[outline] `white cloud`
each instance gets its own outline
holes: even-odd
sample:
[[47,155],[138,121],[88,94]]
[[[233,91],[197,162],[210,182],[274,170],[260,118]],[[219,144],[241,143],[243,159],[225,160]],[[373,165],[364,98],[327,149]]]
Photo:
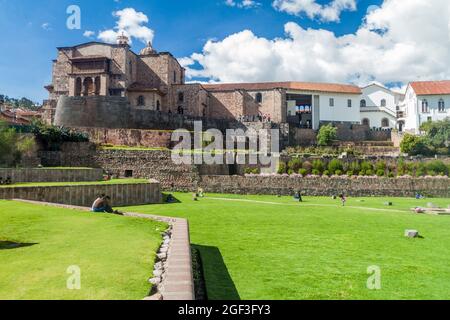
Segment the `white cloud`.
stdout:
[[254,0],[226,0],[225,3],[226,5],[231,7],[246,8],[252,8],[256,7],[260,5],[260,3]]
[[317,18],[323,21],[330,22],[336,22],[340,21],[341,12],[346,11],[355,11],[357,7],[356,4],[356,0],[332,0],[329,4],[325,5],[320,4],[315,0],[274,0],[272,5],[276,10],[288,13],[294,15],[300,15],[304,14],[313,19]]
[[99,33],[98,38],[103,41],[110,43],[115,43],[117,39],[117,36],[123,33],[130,38],[130,42],[134,37],[143,43],[152,42],[154,37],[154,31],[147,27],[146,25],[149,21],[148,17],[142,12],[138,12],[133,8],[126,8],[119,11],[113,12],[113,16],[117,18],[116,25],[113,29],[104,30]]
[[[450,53],[449,20],[450,2],[441,0],[386,0],[378,9],[374,8],[368,12],[360,28],[354,33],[338,36],[331,32],[323,29],[305,29],[293,22],[285,24],[285,37],[272,39],[257,36],[250,29],[231,35],[220,41],[208,41],[201,52],[192,55],[183,61],[189,67],[186,74],[190,77],[203,77],[222,82],[286,81],[292,80],[303,81],[350,82],[363,85],[376,81],[383,83],[405,83],[412,80],[439,79],[450,78]],[[200,65],[202,69],[197,69],[193,65]]]
[[94,31],[86,30],[83,34],[84,37],[90,38],[94,36],[95,36],[95,32]]

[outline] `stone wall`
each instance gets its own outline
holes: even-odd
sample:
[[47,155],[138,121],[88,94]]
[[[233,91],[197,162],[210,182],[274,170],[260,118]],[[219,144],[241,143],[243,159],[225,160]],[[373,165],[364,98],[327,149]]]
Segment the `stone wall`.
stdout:
[[236,120],[212,119],[175,114],[176,110],[172,110],[172,114],[146,109],[132,107],[127,98],[109,96],[73,97],[61,96],[58,102],[55,117],[55,125],[73,128],[79,127],[121,129],[145,129],[168,130],[184,129],[193,130],[195,121],[202,121],[203,125],[203,129],[215,128],[225,132],[226,129],[241,128],[246,128]]
[[0,177],[6,178],[7,177],[11,177],[13,183],[36,182],[78,182],[99,181],[103,180],[103,169],[44,169],[25,168],[23,169],[0,169]]
[[360,177],[356,178],[340,177],[325,178],[311,177],[304,178],[298,177],[272,176],[202,176],[202,180],[199,184],[206,192],[215,193],[250,194],[287,195],[292,195],[294,190],[298,190],[309,196],[328,196],[337,195],[341,193],[351,196],[380,196],[403,197],[414,197],[418,191],[430,197],[450,197],[450,179],[446,178],[398,178],[394,179],[370,177]]
[[98,144],[108,144],[118,146],[144,147],[153,148],[169,148],[172,146],[171,139],[172,131],[154,130],[123,129],[93,128],[76,128],[76,131],[88,134],[91,142]]
[[77,206],[90,207],[99,194],[106,194],[111,196],[113,206],[129,206],[162,203],[162,196],[159,182],[155,181],[149,181],[148,183],[132,184],[114,184],[108,185],[104,184],[92,185],[75,185],[44,187],[6,187],[0,188],[0,199],[19,199],[35,201],[46,202]]

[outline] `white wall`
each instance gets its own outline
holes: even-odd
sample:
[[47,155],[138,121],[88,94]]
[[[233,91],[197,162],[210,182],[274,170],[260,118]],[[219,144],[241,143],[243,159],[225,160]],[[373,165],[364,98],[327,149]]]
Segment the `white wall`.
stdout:
[[362,89],[362,93],[361,100],[366,100],[367,107],[381,107],[381,102],[383,99],[386,100],[386,107],[392,111],[396,112],[397,101],[396,96],[393,92],[387,89],[374,84],[369,86]]
[[[344,94],[336,94],[330,93],[328,94],[320,94],[320,121],[350,122],[355,123],[360,123],[360,95]],[[330,98],[334,98],[334,107],[331,107],[329,102]],[[348,106],[348,102],[349,98],[352,102],[352,106],[350,109]]]

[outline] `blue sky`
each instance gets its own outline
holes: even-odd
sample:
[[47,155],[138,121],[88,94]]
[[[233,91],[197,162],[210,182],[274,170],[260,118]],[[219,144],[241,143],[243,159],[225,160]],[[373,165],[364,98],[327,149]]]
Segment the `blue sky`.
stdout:
[[[0,92],[13,97],[29,97],[37,101],[45,99],[47,95],[43,86],[51,82],[51,60],[56,57],[56,47],[74,45],[90,40],[82,34],[87,30],[97,32],[113,28],[117,19],[112,13],[127,8],[133,8],[138,12],[143,12],[150,21],[144,25],[155,32],[154,47],[161,51],[170,51],[177,57],[190,57],[194,52],[202,53],[205,43],[210,39],[220,42],[224,39],[245,30],[250,30],[254,36],[269,40],[277,38],[286,38],[285,25],[291,21],[305,30],[309,28],[314,30],[323,29],[333,32],[336,38],[355,33],[361,25],[369,7],[375,5],[380,6],[384,0],[357,0],[357,11],[345,10],[340,14],[340,21],[328,22],[316,17],[309,17],[301,12],[297,15],[275,9],[272,5],[275,0],[259,0],[257,6],[250,8],[226,5],[224,0],[108,0],[86,1],[46,0],[34,1],[16,0],[0,0],[0,28],[2,36],[0,44]],[[67,15],[66,10],[68,6],[75,4],[81,8],[81,30],[70,30],[66,28]],[[205,64],[205,77],[212,75],[218,80],[235,79],[232,75],[222,75],[214,66]],[[137,52],[145,45],[135,38],[132,49]],[[272,80],[256,74],[253,78],[241,77],[243,81],[250,79]],[[316,0],[317,4],[325,6],[331,2]],[[387,76],[383,83],[390,82]],[[211,53],[204,53],[204,58]]]

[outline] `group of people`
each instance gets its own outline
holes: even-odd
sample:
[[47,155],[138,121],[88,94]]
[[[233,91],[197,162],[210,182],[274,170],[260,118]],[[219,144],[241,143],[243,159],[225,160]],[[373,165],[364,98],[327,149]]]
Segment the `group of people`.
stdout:
[[12,180],[11,177],[7,177],[6,179],[3,179],[3,177],[0,177],[0,185],[10,185],[12,184]]
[[271,116],[268,114],[263,114],[259,115],[239,115],[236,119],[240,122],[259,122],[270,123],[271,121]]
[[103,194],[100,194],[94,202],[92,206],[92,212],[97,213],[108,213],[120,215],[123,215],[123,213],[113,209],[111,205],[111,197],[107,195]]

